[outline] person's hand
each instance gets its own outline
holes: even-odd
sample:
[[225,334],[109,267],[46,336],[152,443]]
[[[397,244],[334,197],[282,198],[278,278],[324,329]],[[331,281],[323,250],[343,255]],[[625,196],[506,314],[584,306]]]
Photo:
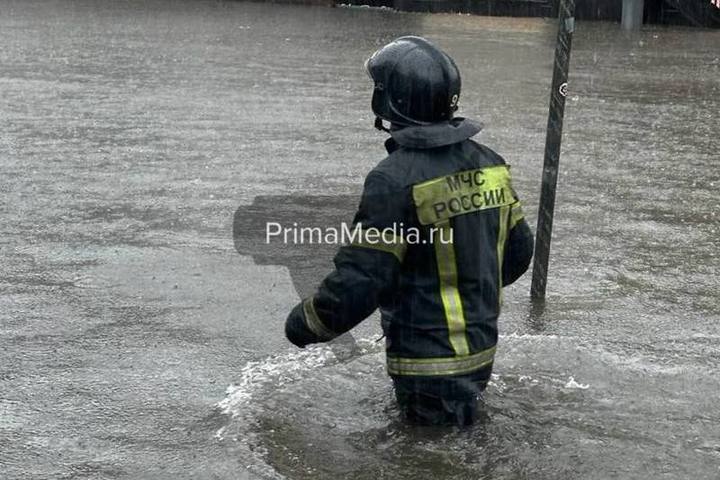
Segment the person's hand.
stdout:
[[307,344],[318,342],[316,335],[311,332],[307,327],[304,318],[302,302],[290,312],[285,324],[285,333],[288,340],[296,346],[303,349]]

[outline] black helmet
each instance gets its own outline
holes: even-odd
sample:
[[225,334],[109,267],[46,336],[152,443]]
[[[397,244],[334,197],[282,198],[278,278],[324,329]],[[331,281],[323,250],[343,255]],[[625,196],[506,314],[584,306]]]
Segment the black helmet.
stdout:
[[365,68],[374,82],[374,90],[372,100],[372,110],[377,116],[376,126],[382,128],[381,118],[399,126],[420,126],[450,120],[456,110],[461,88],[461,80],[459,71],[453,60],[436,46],[422,37],[406,36],[397,39],[378,50],[366,61]]

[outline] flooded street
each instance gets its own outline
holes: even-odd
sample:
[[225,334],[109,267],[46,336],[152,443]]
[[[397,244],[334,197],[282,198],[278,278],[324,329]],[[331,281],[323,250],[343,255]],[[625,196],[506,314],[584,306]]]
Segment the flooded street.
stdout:
[[299,297],[286,263],[270,264],[236,252],[232,217],[259,196],[356,195],[367,172],[384,156],[383,135],[372,128],[371,84],[361,66],[375,49],[397,36],[416,33],[434,40],[454,57],[464,77],[459,114],[483,121],[485,128],[476,138],[506,157],[533,229],[539,196],[556,21],[401,13],[375,9],[306,7],[215,1],[4,1],[0,1],[0,194],[0,476],[4,479],[137,478],[308,479],[720,479],[720,154],[720,31],[650,26],[635,34],[624,34],[616,24],[580,22],[574,39],[547,300],[543,311],[529,305],[530,274],[506,290],[494,376],[486,394],[483,421],[469,429],[417,429],[401,424],[385,368],[379,321],[375,315],[353,331],[357,349],[346,357],[330,345],[297,350],[284,339],[284,319]]

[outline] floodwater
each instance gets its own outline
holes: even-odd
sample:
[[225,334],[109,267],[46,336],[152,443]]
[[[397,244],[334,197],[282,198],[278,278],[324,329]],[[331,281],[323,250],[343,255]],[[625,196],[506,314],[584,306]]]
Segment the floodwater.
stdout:
[[495,376],[487,392],[483,421],[469,429],[418,429],[400,424],[385,370],[376,316],[357,327],[353,354],[342,356],[333,345],[296,350],[283,339],[283,321],[299,297],[286,264],[269,265],[237,252],[233,245],[233,214],[258,196],[357,195],[364,176],[382,156],[383,135],[373,130],[363,61],[377,47],[399,34],[425,34],[452,53],[464,74],[461,113],[487,124],[478,139],[500,152],[513,166],[515,181],[533,226],[538,201],[555,29],[555,21],[396,13],[385,10],[286,6],[212,1],[0,2],[0,226],[0,478],[16,478],[529,479],[715,479],[720,477],[720,303],[719,214],[720,31],[654,27],[626,36],[612,23],[579,23],[575,38],[547,302],[543,310],[530,308],[528,276],[506,290]]

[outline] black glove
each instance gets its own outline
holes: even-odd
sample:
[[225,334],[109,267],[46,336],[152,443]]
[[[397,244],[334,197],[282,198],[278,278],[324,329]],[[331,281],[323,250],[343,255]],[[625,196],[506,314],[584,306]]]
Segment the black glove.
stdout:
[[285,328],[285,332],[287,339],[297,347],[302,348],[311,343],[316,343],[321,341],[314,333],[307,328],[304,318],[303,307],[301,302],[290,313],[286,321]]

